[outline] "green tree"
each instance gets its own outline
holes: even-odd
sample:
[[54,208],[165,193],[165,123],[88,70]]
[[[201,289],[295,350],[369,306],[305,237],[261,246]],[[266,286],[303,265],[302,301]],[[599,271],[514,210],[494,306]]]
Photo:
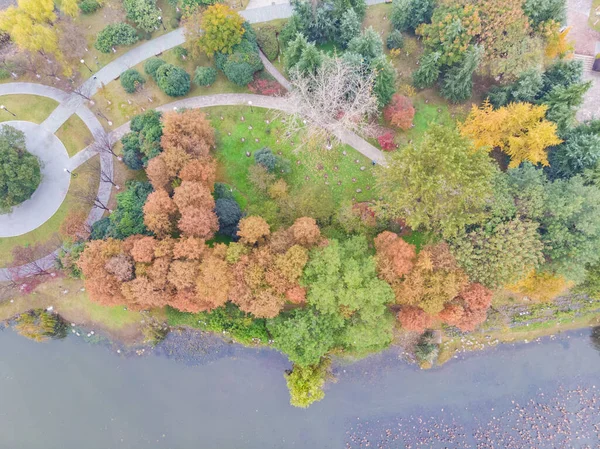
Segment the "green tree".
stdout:
[[319,313],[313,306],[300,309],[296,309],[288,313],[282,313],[275,318],[267,321],[267,327],[273,338],[275,347],[285,353],[294,364],[305,367],[318,364],[321,359],[335,344],[334,335],[339,323],[337,319],[327,314]]
[[135,93],[145,82],[145,80],[141,74],[137,70],[133,69],[129,69],[122,73],[120,79],[121,84],[124,89],[127,93]]
[[568,178],[582,173],[587,169],[591,169],[595,167],[600,159],[600,134],[591,127],[585,124],[583,124],[571,130],[565,135],[563,143],[554,148],[549,152],[550,172],[552,177]]
[[322,52],[316,48],[315,44],[310,44],[303,50],[302,54],[295,67],[301,74],[315,74],[323,62],[324,56]]
[[596,263],[600,257],[600,190],[595,186],[586,185],[582,176],[576,176],[567,180],[557,180],[547,184],[547,199],[544,212],[540,220],[542,240],[545,245],[545,253],[549,269],[575,282],[581,282],[585,277],[585,267]]
[[566,7],[565,0],[524,0],[523,9],[533,27],[536,28],[541,24],[552,20],[562,24],[566,21]]
[[465,271],[471,281],[478,282],[490,288],[496,288],[516,282],[543,263],[542,244],[538,231],[538,223],[530,221],[522,221],[517,218],[507,222],[503,222],[492,227],[486,226],[467,233],[462,233],[455,238],[452,245],[453,252],[459,264]]
[[443,4],[435,9],[431,20],[431,24],[421,24],[415,32],[423,37],[423,42],[428,52],[440,51],[440,63],[443,65],[450,65],[455,64],[461,61],[475,38],[481,31],[481,23],[478,10],[474,5],[445,5]]
[[349,350],[362,351],[381,348],[391,342],[393,323],[393,319],[387,310],[386,305],[394,301],[394,293],[388,284],[377,277],[375,261],[373,257],[369,255],[367,242],[365,236],[356,236],[342,242],[332,239],[325,248],[314,250],[308,263],[305,268],[302,283],[308,287],[307,302],[320,312],[336,318],[340,328],[337,338],[340,344]]
[[340,23],[339,33],[336,35],[338,44],[345,48],[352,39],[360,34],[361,26],[361,22],[359,18],[354,9],[350,8],[343,13]]
[[163,60],[159,58],[153,57],[154,58],[149,58],[144,64],[144,72],[152,78],[156,82],[157,78],[156,77],[156,73],[159,67],[167,63]]
[[204,67],[200,66],[195,69],[194,75],[194,81],[197,85],[202,86],[208,86],[212,85],[216,81],[217,75],[216,70],[212,67]]
[[366,63],[368,64],[373,60],[383,54],[383,43],[380,35],[371,27],[369,27],[358,36],[354,37],[348,44],[348,51],[359,54],[363,57]]
[[568,130],[575,122],[575,116],[577,109],[583,102],[583,97],[592,85],[591,81],[573,84],[566,87],[562,86],[556,86],[541,99],[541,103],[548,106],[546,117],[557,124],[560,135]]
[[289,42],[284,53],[284,62],[285,68],[288,73],[300,60],[304,51],[308,48],[309,44],[307,40],[303,34],[298,33],[293,40]]
[[203,12],[201,20],[201,27],[203,32],[197,44],[211,57],[215,52],[227,53],[231,53],[235,45],[240,43],[245,32],[245,28],[243,26],[244,20],[240,15],[225,4],[215,4],[210,6]]
[[121,45],[131,45],[137,42],[139,38],[134,28],[127,24],[123,23],[114,23],[106,26],[98,35],[94,47],[98,50],[104,53],[110,53],[112,48]]
[[191,83],[189,74],[182,68],[167,63],[160,66],[156,72],[156,81],[160,89],[166,94],[173,97],[182,96],[186,95],[189,91]]
[[117,195],[117,207],[110,216],[110,224],[107,229],[104,237],[111,237],[122,240],[129,236],[141,234],[146,235],[150,234],[144,224],[143,209],[144,204],[148,196],[153,191],[152,187],[148,182],[130,181],[127,185],[127,189]]
[[415,30],[419,25],[430,21],[435,5],[435,0],[393,0],[392,7],[391,22],[395,29],[401,31]]
[[469,140],[462,137],[453,129],[436,125],[429,128],[420,141],[415,144],[411,144],[392,154],[388,159],[388,167],[379,169],[376,173],[376,180],[379,191],[385,200],[377,207],[384,216],[402,218],[414,229],[423,229],[428,231],[439,232],[445,237],[455,235],[466,226],[480,222],[486,217],[485,206],[492,196],[493,178],[497,169],[486,152],[474,150]]
[[483,48],[476,46],[472,46],[466,53],[464,59],[460,64],[450,69],[443,78],[440,91],[441,95],[453,103],[458,103],[463,102],[470,98],[472,94],[473,82],[472,80],[473,74],[477,68],[483,54]]
[[544,94],[549,92],[559,85],[565,87],[582,82],[583,78],[583,65],[581,61],[577,60],[560,60],[549,67],[544,73],[543,80],[544,81],[543,90]]
[[441,59],[441,52],[433,52],[423,56],[420,61],[420,66],[412,75],[414,86],[419,89],[424,89],[433,86],[437,81],[440,75]]
[[393,64],[384,54],[374,59],[371,63],[371,69],[375,71],[376,75],[373,90],[377,97],[379,106],[382,107],[387,106],[396,90],[395,88],[397,75],[396,70]]
[[331,376],[329,369],[331,363],[329,359],[323,359],[318,364],[304,367],[298,365],[294,365],[292,370],[285,374],[286,381],[290,394],[290,404],[296,407],[306,408],[315,402],[322,400],[325,395],[323,389],[323,385]]
[[155,31],[160,26],[160,12],[156,6],[156,0],[123,0],[123,5],[126,12],[126,17],[137,25],[138,28],[148,33]]
[[245,53],[241,52],[236,52],[228,57],[223,67],[223,71],[226,77],[232,82],[240,86],[245,86],[253,80],[254,73],[263,68],[262,62],[258,53],[256,52]]
[[4,124],[0,129],[0,212],[6,212],[13,206],[22,202],[31,197],[39,185],[41,178],[40,164],[38,158],[27,151],[25,141],[25,136],[23,132],[13,127]]

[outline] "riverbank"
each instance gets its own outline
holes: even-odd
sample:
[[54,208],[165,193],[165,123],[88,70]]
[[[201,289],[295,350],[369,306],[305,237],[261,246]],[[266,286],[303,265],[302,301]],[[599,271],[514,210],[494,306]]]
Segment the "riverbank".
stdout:
[[[167,323],[172,330],[188,329],[201,335],[215,334],[226,343],[236,342],[249,347],[269,347],[269,336],[249,327],[240,330],[240,319],[230,327],[234,327],[234,331],[221,329],[214,323],[200,322],[193,315],[174,311],[156,310],[149,312],[135,312],[122,307],[103,307],[89,300],[82,281],[61,277],[36,286],[30,294],[23,294],[10,300],[0,303],[0,320],[5,322],[32,309],[49,309],[58,314],[69,324],[88,331],[80,333],[84,336],[91,331],[115,343],[115,347],[137,351],[154,345],[152,326],[158,323]],[[544,337],[552,337],[561,333],[600,325],[600,300],[594,300],[581,295],[561,296],[552,302],[539,303],[505,299],[497,302],[488,314],[488,320],[474,332],[463,334],[450,327],[440,329],[439,353],[435,365],[442,365],[466,352],[481,351],[503,344],[520,342],[529,343]],[[399,330],[392,346],[408,363],[415,363],[414,350],[419,338],[416,333]],[[370,354],[364,354],[360,357],[344,354],[335,354],[344,365],[355,363]],[[252,338],[252,332],[256,332],[257,338]]]

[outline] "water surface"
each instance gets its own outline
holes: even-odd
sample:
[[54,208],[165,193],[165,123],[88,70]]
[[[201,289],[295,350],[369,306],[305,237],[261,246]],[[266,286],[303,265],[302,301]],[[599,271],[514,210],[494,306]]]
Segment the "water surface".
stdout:
[[[483,423],[514,407],[513,401],[523,404],[544,394],[549,398],[559,389],[583,386],[592,390],[600,372],[600,355],[589,342],[589,330],[524,345],[507,345],[455,359],[440,368],[422,371],[401,361],[398,354],[391,350],[350,365],[336,367],[338,382],[328,386],[325,399],[306,410],[290,407],[283,373],[289,366],[287,359],[275,351],[244,348],[236,345],[212,344],[203,349],[204,353],[189,358],[184,352],[172,356],[173,342],[144,357],[118,355],[114,348],[87,344],[75,337],[39,344],[5,330],[0,335],[0,448],[80,449],[137,448],[209,449],[328,448],[358,447],[360,435],[369,435],[378,441],[379,435],[402,420],[432,418],[455,422],[471,434],[476,423]],[[414,447],[438,447],[431,443]],[[385,447],[406,447],[399,443],[387,446]],[[476,447],[455,444],[447,447]]]

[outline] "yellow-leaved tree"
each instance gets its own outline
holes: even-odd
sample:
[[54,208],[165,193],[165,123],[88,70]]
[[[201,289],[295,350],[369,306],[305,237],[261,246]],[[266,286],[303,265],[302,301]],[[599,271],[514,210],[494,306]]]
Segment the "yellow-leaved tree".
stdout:
[[[68,77],[72,71],[64,62],[64,58],[59,48],[59,39],[55,22],[57,18],[55,13],[53,0],[18,0],[17,6],[11,6],[0,14],[0,30],[7,32],[13,41],[21,50],[40,54],[46,57],[53,56],[63,68],[63,73]],[[77,3],[73,0],[63,0],[63,10],[65,14],[72,15],[76,14]]]
[[76,0],[62,0],[60,6],[60,10],[66,15],[74,18],[78,15],[79,11],[78,1]]
[[557,135],[557,125],[545,119],[547,105],[534,105],[527,103],[512,103],[506,106],[494,110],[491,104],[486,100],[481,108],[473,107],[465,122],[460,125],[461,134],[472,139],[476,147],[487,147],[491,150],[497,147],[511,157],[509,168],[518,167],[522,162],[527,161],[537,164],[548,165],[546,148],[563,142]]

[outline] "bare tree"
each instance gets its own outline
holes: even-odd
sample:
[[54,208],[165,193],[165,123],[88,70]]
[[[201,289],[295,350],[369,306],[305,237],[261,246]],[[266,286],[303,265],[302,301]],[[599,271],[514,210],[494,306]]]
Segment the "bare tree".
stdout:
[[73,189],[72,194],[75,198],[82,202],[95,208],[107,211],[112,212],[107,203],[100,198],[98,193],[99,193],[98,183],[102,182],[101,165],[98,159],[95,157],[87,163],[80,167],[80,174],[84,176],[88,181],[87,183],[81,183]]
[[286,130],[288,135],[294,135],[305,128],[308,133],[308,141],[327,142],[328,146],[332,146],[332,139],[339,141],[344,132],[350,131],[367,136],[375,136],[376,126],[371,119],[377,114],[377,100],[373,92],[375,74],[371,71],[357,67],[339,58],[327,58],[315,73],[303,74],[297,71],[290,74],[292,87],[287,96],[290,117],[286,121]]
[[112,133],[108,133],[103,130],[99,130],[93,133],[94,141],[92,145],[95,151],[101,154],[108,154],[115,157],[119,160],[123,160],[114,150],[117,140],[113,137]]
[[108,165],[109,164],[104,164],[100,166],[100,181],[103,182],[109,183],[112,185],[118,190],[120,189],[120,186],[115,182],[114,177],[114,168],[112,164]]

